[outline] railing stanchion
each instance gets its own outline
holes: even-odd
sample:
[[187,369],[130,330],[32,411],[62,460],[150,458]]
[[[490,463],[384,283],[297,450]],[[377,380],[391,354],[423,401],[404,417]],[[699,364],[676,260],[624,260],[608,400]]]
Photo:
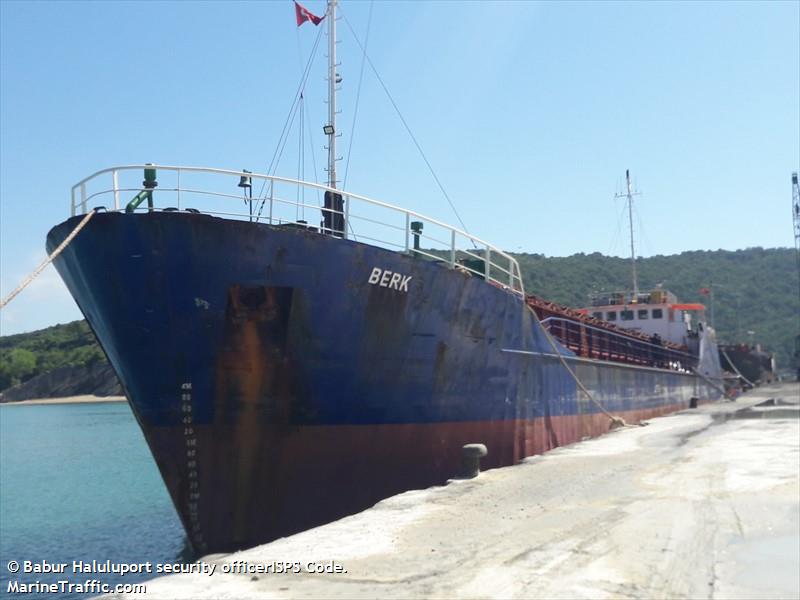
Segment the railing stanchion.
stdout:
[[119,195],[119,191],[118,172],[115,168],[112,172],[112,177],[114,196],[114,206],[115,210],[119,210],[120,206]]
[[491,280],[491,247],[487,244],[485,254],[485,277],[487,282]]
[[451,231],[451,237],[450,260],[450,268],[453,269],[455,268],[456,252],[456,233],[453,228]]
[[75,196],[75,188],[74,186],[71,190],[71,201],[70,212],[70,216],[75,216],[76,209]]
[[80,187],[81,199],[81,209],[83,215],[87,212],[87,201],[86,186],[84,182]]
[[180,211],[181,205],[181,170],[179,167],[177,170],[177,207]]
[[405,212],[405,252],[408,253],[409,251],[410,219],[410,216],[408,212]]
[[343,235],[343,239],[348,239],[349,214],[350,199],[349,196],[345,199],[344,212]]
[[270,181],[269,214],[269,224],[272,225],[273,223],[273,201],[274,185],[274,181]]
[[509,256],[509,286],[512,290],[514,287],[514,269],[515,271],[514,265],[513,258],[512,260]]

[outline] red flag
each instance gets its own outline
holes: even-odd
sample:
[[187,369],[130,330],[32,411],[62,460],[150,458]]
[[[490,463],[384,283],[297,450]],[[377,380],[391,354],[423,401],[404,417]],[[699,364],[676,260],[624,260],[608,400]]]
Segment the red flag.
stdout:
[[699,292],[701,295],[708,296],[710,295],[710,288],[704,287],[699,290]]
[[315,26],[319,24],[323,19],[324,17],[317,16],[312,13],[307,9],[295,1],[295,6],[297,26],[301,26],[304,22],[308,21],[312,22]]

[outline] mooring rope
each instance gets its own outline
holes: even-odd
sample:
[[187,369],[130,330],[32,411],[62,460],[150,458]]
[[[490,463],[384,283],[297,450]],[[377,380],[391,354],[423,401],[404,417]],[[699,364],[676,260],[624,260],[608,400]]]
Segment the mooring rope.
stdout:
[[575,373],[569,366],[560,351],[555,340],[550,333],[541,322],[533,309],[526,302],[526,307],[530,310],[536,322],[545,336],[554,352],[563,366],[575,381],[577,385],[589,400],[599,408],[601,412],[611,420],[612,426],[633,427],[638,426],[629,424],[621,417],[613,415],[594,398]]
[[94,215],[96,211],[92,210],[85,215],[75,228],[49,256],[24,280],[0,303],[0,309],[4,308],[13,299],[24,289],[53,261],[67,246]]

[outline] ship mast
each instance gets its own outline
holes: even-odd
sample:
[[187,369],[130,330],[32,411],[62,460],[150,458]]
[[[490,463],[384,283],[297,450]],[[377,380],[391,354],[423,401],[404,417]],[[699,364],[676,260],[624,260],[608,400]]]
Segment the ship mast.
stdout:
[[629,170],[626,170],[626,194],[616,194],[616,198],[623,197],[627,198],[629,217],[630,243],[631,257],[632,285],[632,303],[638,302],[638,284],[634,243],[634,235],[632,214],[633,196],[639,195],[639,192],[633,192]]
[[629,218],[630,236],[631,258],[633,293],[633,301],[638,302],[638,286],[635,255],[634,244],[634,238],[632,214],[632,206],[633,200],[630,175],[628,169],[626,172],[627,196]]
[[[798,275],[798,282],[800,285],[800,184],[798,181],[798,172],[793,172],[791,176],[792,186],[792,207],[794,231],[796,256]],[[800,286],[797,291],[800,293]]]
[[329,113],[328,124],[324,129],[328,139],[328,186],[335,189],[337,185],[336,170],[336,116],[337,112],[336,105],[337,77],[336,68],[336,10],[337,0],[328,0],[328,40],[329,44],[328,59],[328,105]]

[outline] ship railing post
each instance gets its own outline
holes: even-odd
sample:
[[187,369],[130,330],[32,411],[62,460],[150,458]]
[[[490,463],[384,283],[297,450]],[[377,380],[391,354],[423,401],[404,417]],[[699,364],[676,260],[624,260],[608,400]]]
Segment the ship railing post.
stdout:
[[87,212],[87,195],[85,182],[80,185],[81,203],[81,209],[83,215]]
[[348,239],[349,214],[350,200],[350,196],[345,196],[344,205],[344,216],[343,231],[342,235],[344,240]]
[[75,196],[75,188],[74,186],[71,190],[70,214],[70,216],[75,216],[76,209]]
[[456,233],[453,228],[451,231],[451,237],[450,260],[450,268],[453,269],[455,268],[456,250]]
[[179,167],[177,170],[177,207],[180,211],[181,205],[181,170]]
[[408,253],[409,251],[409,247],[410,225],[410,216],[408,212],[405,212],[405,252]]
[[513,259],[512,260],[509,256],[509,287],[514,290],[514,271],[515,271]]
[[273,204],[274,184],[274,180],[270,180],[270,185],[269,208],[269,224],[272,225],[273,223]]
[[487,282],[491,280],[491,247],[487,245],[485,253],[485,277]]
[[118,172],[115,168],[112,172],[112,176],[114,199],[114,206],[115,210],[119,210],[120,206],[119,197],[119,187]]

